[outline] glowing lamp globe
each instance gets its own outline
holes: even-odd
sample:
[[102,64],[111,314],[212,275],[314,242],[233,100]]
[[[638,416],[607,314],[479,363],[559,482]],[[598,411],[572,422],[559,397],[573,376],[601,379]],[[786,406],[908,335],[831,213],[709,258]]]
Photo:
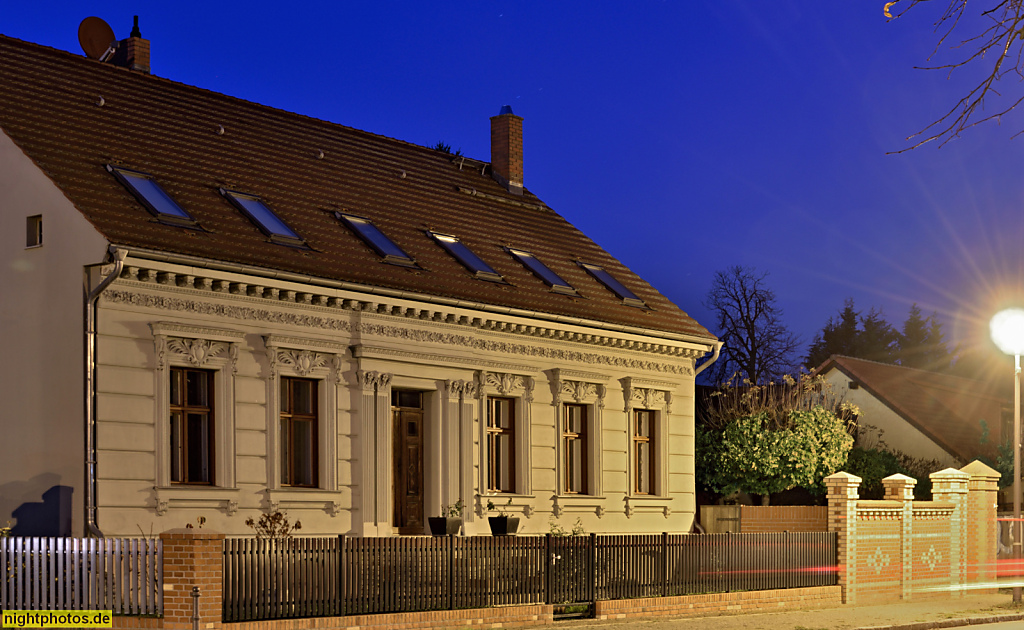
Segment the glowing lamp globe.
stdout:
[[990,322],[990,331],[992,339],[1002,352],[1011,355],[1024,355],[1024,309],[1006,309],[997,313]]

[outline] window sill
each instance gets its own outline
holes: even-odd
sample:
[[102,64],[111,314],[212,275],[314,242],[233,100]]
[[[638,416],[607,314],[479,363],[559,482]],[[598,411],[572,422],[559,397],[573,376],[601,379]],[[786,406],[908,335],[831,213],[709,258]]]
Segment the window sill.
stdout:
[[201,485],[194,485],[183,484],[171,486],[154,486],[157,515],[162,516],[171,508],[220,508],[229,516],[234,515],[238,509],[239,490],[235,488]]
[[343,510],[351,507],[348,501],[343,502],[343,493],[339,491],[334,491],[317,488],[291,487],[284,487],[273,489],[266,489],[265,494],[271,513],[287,508],[304,509],[314,509],[319,508],[325,510],[330,516],[335,517]]
[[595,513],[599,518],[604,516],[606,512],[606,497],[598,495],[569,494],[567,495],[555,495],[553,498],[553,517],[560,518],[566,513]]
[[655,495],[628,495],[625,499],[625,513],[628,519],[638,513],[661,513],[666,518],[671,517],[673,499],[670,497]]
[[[530,518],[536,510],[532,504],[536,497],[532,494],[498,493],[476,494],[477,504],[475,511],[478,517],[495,516],[499,515],[502,510],[516,512],[512,516],[521,511],[526,518]],[[488,511],[486,507],[488,500],[494,504],[494,511]],[[512,502],[509,504],[510,498]]]

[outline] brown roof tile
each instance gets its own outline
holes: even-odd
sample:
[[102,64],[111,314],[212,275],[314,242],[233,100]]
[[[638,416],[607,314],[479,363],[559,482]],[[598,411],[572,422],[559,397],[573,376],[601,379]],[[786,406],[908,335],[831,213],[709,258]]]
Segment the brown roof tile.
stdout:
[[[512,196],[478,167],[461,167],[451,156],[422,147],[102,63],[76,55],[0,36],[0,127],[46,173],[82,213],[111,243],[283,270],[315,277],[353,282],[711,339],[713,335],[529,192]],[[104,169],[108,163],[149,173],[206,231],[192,231],[159,223]],[[311,251],[274,244],[217,192],[219,187],[257,194],[311,246]],[[331,215],[335,209],[367,217],[418,262],[422,269],[412,270],[380,262],[376,254]],[[478,280],[423,233],[427,229],[456,235],[510,282],[504,285]],[[502,249],[507,245],[531,251],[579,291],[580,299],[556,294]],[[574,263],[578,259],[603,266],[651,307],[649,311],[628,306]]]
[[[860,385],[948,452],[967,462],[981,454],[992,455],[996,446],[1001,440],[1000,432],[1003,406],[1009,402],[997,384],[843,356],[833,356],[815,372],[824,373],[835,367]],[[982,444],[983,429],[981,419],[987,424],[989,434],[986,443]]]

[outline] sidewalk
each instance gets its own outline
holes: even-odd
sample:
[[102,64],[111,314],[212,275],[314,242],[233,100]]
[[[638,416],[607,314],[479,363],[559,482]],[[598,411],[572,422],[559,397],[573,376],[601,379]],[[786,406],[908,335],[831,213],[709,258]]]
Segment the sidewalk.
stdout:
[[871,628],[888,628],[902,630],[925,630],[971,624],[1021,620],[1024,629],[1024,608],[1013,608],[1011,593],[1007,591],[994,595],[968,596],[959,600],[897,603],[872,606],[847,606],[832,608],[771,613],[749,613],[731,616],[680,618],[657,618],[646,620],[616,620],[612,621],[584,620],[576,622],[557,622],[561,627],[583,630],[602,628],[609,630],[857,630]]

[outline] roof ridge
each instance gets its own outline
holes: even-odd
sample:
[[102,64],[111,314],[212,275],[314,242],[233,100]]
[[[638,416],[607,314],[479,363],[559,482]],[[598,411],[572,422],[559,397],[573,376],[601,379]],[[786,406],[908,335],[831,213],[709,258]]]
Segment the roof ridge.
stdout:
[[[63,49],[24,40],[0,33],[0,44],[5,40],[46,53],[64,56],[76,63],[93,63],[100,67],[114,71],[125,72],[139,80],[159,81],[180,88],[198,90],[212,96],[226,99],[242,104],[276,112],[285,115],[338,127],[374,138],[392,142],[419,150],[435,153],[444,153],[429,147],[398,138],[362,129],[334,121],[254,101],[222,92],[151,73],[135,72],[123,67],[94,60]],[[490,166],[491,161],[463,156],[468,159]],[[515,199],[522,199],[517,194]],[[524,185],[524,193],[528,189]]]
[[926,369],[885,362],[857,357],[853,357],[846,355],[832,355],[828,361],[849,360],[878,365],[883,367],[899,369],[914,372],[920,373],[940,378],[960,380],[969,383],[987,382],[980,379],[973,379],[957,375],[944,373]]

